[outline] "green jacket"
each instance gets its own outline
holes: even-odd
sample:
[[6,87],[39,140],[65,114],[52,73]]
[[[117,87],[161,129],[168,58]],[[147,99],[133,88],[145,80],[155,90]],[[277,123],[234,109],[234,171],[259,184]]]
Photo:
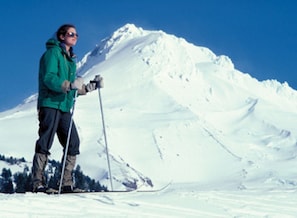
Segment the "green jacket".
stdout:
[[76,77],[76,64],[75,60],[68,55],[65,49],[61,46],[59,41],[55,39],[51,39],[46,42],[46,52],[42,56],[40,60],[39,71],[39,91],[37,107],[46,107],[58,109],[64,112],[69,112],[73,106],[74,100],[75,91],[70,91],[65,94],[62,90],[62,83],[66,80],[73,82]]

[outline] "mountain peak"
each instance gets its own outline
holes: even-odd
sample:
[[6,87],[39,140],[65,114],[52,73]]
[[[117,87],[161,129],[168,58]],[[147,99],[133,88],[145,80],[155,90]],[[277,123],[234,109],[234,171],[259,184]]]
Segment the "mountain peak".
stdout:
[[102,40],[99,45],[95,45],[97,46],[90,52],[88,52],[78,64],[78,75],[81,75],[90,68],[87,67],[91,65],[86,62],[90,62],[90,59],[95,58],[96,58],[96,62],[105,60],[106,58],[107,53],[112,50],[112,48],[118,45],[124,41],[125,40],[133,39],[133,38],[141,36],[144,32],[145,31],[141,28],[137,27],[133,24],[126,24],[118,29],[110,36]]
[[120,36],[127,35],[131,35],[135,37],[135,36],[143,34],[144,30],[140,27],[137,27],[133,24],[129,24],[129,23],[125,25],[114,32],[111,38],[114,38],[115,39],[119,37]]

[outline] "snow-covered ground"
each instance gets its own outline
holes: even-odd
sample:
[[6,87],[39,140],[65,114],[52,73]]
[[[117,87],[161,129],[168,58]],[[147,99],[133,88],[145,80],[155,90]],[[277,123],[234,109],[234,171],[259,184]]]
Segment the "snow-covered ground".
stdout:
[[[100,193],[52,196],[31,193],[6,195],[0,194],[0,217],[194,217],[297,217],[296,199],[297,173],[296,162],[297,146],[297,92],[286,83],[281,84],[275,80],[259,81],[248,74],[237,71],[229,57],[223,55],[217,56],[207,48],[194,45],[181,38],[166,34],[162,31],[149,31],[127,24],[115,32],[84,57],[79,64],[79,73],[88,82],[97,74],[104,76],[105,86],[101,91],[114,190],[123,190],[127,188],[121,183],[134,182],[143,190],[158,189],[169,182],[173,182],[168,188],[160,192]],[[81,138],[81,153],[77,159],[84,173],[98,180],[110,188],[106,154],[106,144],[103,135],[98,92],[96,91],[77,99],[74,118]],[[35,96],[30,97],[17,107],[0,113],[0,153],[6,156],[25,157],[30,167],[37,135],[38,125]],[[56,139],[53,145],[51,159],[61,159],[61,147]],[[9,166],[0,161],[0,167],[10,167],[14,173],[24,166]],[[154,187],[144,181],[151,180]]]
[[203,218],[220,217],[242,217],[291,218],[296,217],[297,211],[296,207],[297,201],[295,190],[237,190],[200,190],[199,185],[180,184],[176,186],[173,185],[165,191],[156,193],[97,193],[87,194],[55,195],[34,194],[30,193],[26,194],[0,195],[1,213],[1,217],[18,217],[22,218],[33,217],[53,217],[57,218],[61,217],[115,217],[152,218],[156,217],[165,218],[184,218],[199,217]]

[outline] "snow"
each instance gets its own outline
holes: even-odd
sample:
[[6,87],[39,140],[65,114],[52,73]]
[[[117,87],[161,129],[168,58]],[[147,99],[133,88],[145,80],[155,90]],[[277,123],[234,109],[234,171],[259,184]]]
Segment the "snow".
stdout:
[[[296,164],[297,110],[297,93],[285,83],[282,84],[275,80],[259,81],[248,74],[237,71],[230,58],[224,55],[218,56],[207,48],[191,44],[184,39],[167,34],[162,31],[148,31],[131,24],[127,24],[102,41],[78,63],[79,68],[78,73],[83,76],[86,82],[101,74],[104,78],[105,87],[100,90],[104,116],[114,189],[119,190],[128,189],[121,183],[135,181],[141,190],[154,190],[172,182],[168,188],[160,192],[101,193],[66,195],[22,194],[0,195],[1,217],[173,217],[297,217],[296,201],[297,171]],[[104,139],[98,91],[77,98],[74,117],[81,138],[81,153],[78,157],[78,162],[84,173],[98,180],[110,188],[106,152],[106,143]],[[8,157],[24,157],[30,166],[37,137],[38,125],[36,106],[36,94],[25,99],[23,103],[12,109],[0,113],[0,143],[1,153]],[[56,139],[51,150],[51,159],[60,160],[62,148]],[[0,167],[10,167],[13,172],[22,171],[22,166],[9,166],[0,161]],[[148,184],[146,180],[152,180],[153,187]]]
[[159,217],[161,218],[200,217],[282,217],[287,218],[292,217],[296,217],[296,206],[297,200],[295,191],[289,190],[240,190],[200,190],[198,185],[180,184],[160,193],[101,193],[65,195],[50,195],[27,193],[28,194],[1,195],[0,201],[1,205],[1,217],[20,217],[24,218],[29,217],[74,217],[139,217],[144,218]]

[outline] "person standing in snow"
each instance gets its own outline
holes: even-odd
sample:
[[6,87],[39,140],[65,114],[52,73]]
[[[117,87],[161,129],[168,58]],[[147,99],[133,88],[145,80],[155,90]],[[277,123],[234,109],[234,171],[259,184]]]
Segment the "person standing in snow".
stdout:
[[[93,81],[85,85],[82,78],[76,76],[76,57],[73,51],[73,46],[76,45],[78,37],[75,26],[70,24],[65,24],[58,29],[55,36],[46,42],[46,50],[40,59],[39,68],[39,89],[37,107],[38,111],[39,127],[38,133],[39,137],[35,145],[35,153],[33,159],[32,174],[33,192],[47,192],[48,190],[45,179],[44,172],[55,135],[56,133],[60,143],[65,150],[71,118],[71,110],[73,106],[76,90],[78,95],[86,95],[86,93],[103,87],[103,78],[97,75]],[[65,171],[62,182],[62,193],[74,192],[72,173],[76,161],[76,157],[79,153],[79,146],[80,142],[77,130],[74,122],[71,129],[68,151],[65,155],[63,151],[62,163],[66,155]]]

